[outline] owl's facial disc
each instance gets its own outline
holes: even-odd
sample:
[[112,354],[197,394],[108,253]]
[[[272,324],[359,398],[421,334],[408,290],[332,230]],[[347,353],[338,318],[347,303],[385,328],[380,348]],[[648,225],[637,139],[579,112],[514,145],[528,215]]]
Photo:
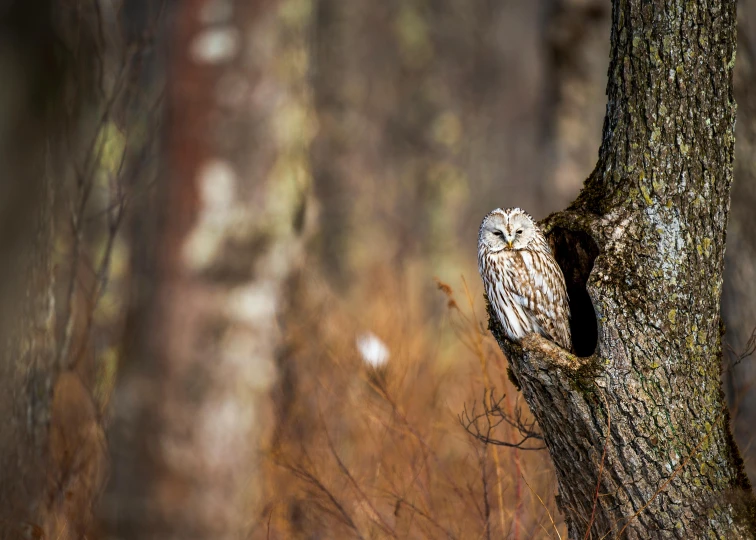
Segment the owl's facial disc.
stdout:
[[486,218],[482,226],[482,240],[492,252],[519,250],[527,247],[535,235],[534,225],[531,219],[521,211],[516,210],[512,212],[496,211]]
[[517,250],[526,248],[535,236],[535,227],[530,217],[523,213],[514,213],[508,221],[512,249]]
[[506,217],[501,214],[496,213],[488,215],[482,224],[481,233],[481,240],[491,252],[497,252],[507,248],[507,239],[508,233],[506,227]]

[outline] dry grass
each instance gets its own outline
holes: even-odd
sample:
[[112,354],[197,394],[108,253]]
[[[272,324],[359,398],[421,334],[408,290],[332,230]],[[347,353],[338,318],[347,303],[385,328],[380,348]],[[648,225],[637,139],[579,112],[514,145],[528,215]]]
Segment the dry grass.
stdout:
[[[278,395],[275,425],[266,462],[266,503],[251,532],[250,538],[552,538],[565,537],[565,528],[554,505],[555,479],[547,451],[527,451],[486,445],[473,438],[461,425],[458,416],[492,386],[506,394],[501,407],[512,414],[519,395],[506,378],[505,360],[484,328],[481,290],[466,293],[462,280],[454,288],[442,283],[439,290],[410,274],[380,268],[368,275],[351,296],[334,294],[321,282],[300,280],[296,287],[297,309],[287,321],[286,347],[280,358],[282,378]],[[363,362],[354,339],[367,330],[383,339],[392,354],[386,366],[377,369]],[[515,430],[503,423],[492,436],[502,439],[518,439]]]

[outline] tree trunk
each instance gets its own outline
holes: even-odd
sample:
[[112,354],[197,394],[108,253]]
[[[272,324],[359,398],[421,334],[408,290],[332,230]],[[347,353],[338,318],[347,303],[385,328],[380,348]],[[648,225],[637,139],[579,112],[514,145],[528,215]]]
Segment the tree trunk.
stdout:
[[304,241],[311,219],[310,199],[309,144],[313,130],[307,83],[309,53],[306,39],[311,13],[310,2],[295,0],[217,3],[210,0],[193,0],[175,6],[171,67],[166,94],[165,176],[158,189],[160,224],[146,226],[146,237],[134,240],[152,242],[154,263],[142,263],[141,290],[131,318],[131,333],[116,398],[114,446],[133,450],[114,454],[114,475],[103,514],[112,535],[118,538],[161,539],[219,539],[243,537],[260,498],[260,449],[270,428],[269,391],[276,377],[275,358],[281,335],[277,320],[284,309],[286,281],[301,267]]
[[733,166],[735,107],[732,90],[735,43],[736,6],[734,1],[671,3],[613,0],[607,115],[598,163],[577,199],[567,210],[548,217],[543,225],[567,280],[576,357],[535,334],[526,337],[519,346],[506,340],[493,316],[490,328],[510,359],[512,372],[540,425],[557,472],[559,487],[558,501],[568,523],[570,537],[687,538],[700,537],[753,538],[756,531],[756,506],[729,428],[729,420],[720,385],[721,343],[720,301],[725,237]]
[[[90,394],[76,374],[62,365],[57,354],[62,344],[56,341],[55,256],[62,253],[55,251],[57,201],[66,188],[65,171],[73,163],[70,154],[82,150],[78,135],[92,90],[90,74],[94,72],[95,46],[74,50],[69,34],[77,35],[76,44],[92,45],[89,12],[83,7],[74,22],[62,15],[60,3],[48,0],[33,4],[19,1],[4,2],[0,12],[0,77],[4,81],[0,97],[0,161],[3,165],[0,193],[0,375],[0,539],[33,538],[79,538],[87,534],[102,463],[101,445],[94,439],[100,434]],[[63,160],[57,158],[64,146],[67,153]]]

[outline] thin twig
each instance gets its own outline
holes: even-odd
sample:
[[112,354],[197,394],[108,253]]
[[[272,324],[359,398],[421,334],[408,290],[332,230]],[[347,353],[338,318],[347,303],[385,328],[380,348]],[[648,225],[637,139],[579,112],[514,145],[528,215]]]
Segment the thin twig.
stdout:
[[368,382],[372,387],[390,406],[394,415],[401,420],[407,431],[416,439],[427,454],[431,456],[436,464],[439,465],[438,470],[443,474],[445,479],[451,486],[455,493],[459,496],[461,500],[465,500],[463,492],[460,487],[448,473],[445,468],[440,466],[442,462],[434,450],[420,435],[415,428],[409,421],[406,415],[398,406],[391,396],[386,387],[381,381],[376,380]]
[[268,517],[267,524],[266,536],[266,540],[270,540],[270,529],[273,512],[273,511],[275,507],[272,507]]
[[596,484],[591,516],[585,533],[584,540],[588,539],[590,534],[591,528],[594,522],[596,509],[598,502],[599,491],[603,472],[606,453],[607,448],[611,434],[611,416],[608,401],[604,392],[602,390],[601,393],[606,407],[607,421],[607,427],[602,454],[598,476]]
[[341,503],[336,498],[316,476],[300,466],[293,466],[282,462],[280,465],[302,480],[313,486],[326,497],[337,511],[343,523],[349,527],[359,538],[364,540],[364,536],[360,532],[356,525]]
[[559,540],[563,540],[556,525],[550,512],[540,496],[534,491],[527,481],[524,475],[520,475],[525,482],[527,486],[530,490],[532,494],[536,496],[541,505],[545,510],[554,529],[556,533]]
[[756,353],[756,327],[754,327],[749,338],[746,343],[744,349],[741,353],[737,353],[729,344],[725,344],[727,349],[734,359],[731,361],[730,368],[734,367],[740,364],[744,360]]
[[378,518],[374,520],[386,533],[395,538],[397,538],[395,531],[390,527],[383,517],[377,510],[361,488],[339,456],[334,446],[327,429],[321,412],[320,411],[321,421],[324,427],[323,430],[327,441],[329,450],[336,461],[339,468],[352,485],[356,492],[368,506],[373,514]]
[[486,540],[491,540],[490,515],[490,505],[488,499],[488,485],[486,471],[486,456],[488,447],[483,445],[479,460],[479,465],[483,489],[484,515],[484,528]]
[[430,524],[442,532],[451,540],[455,540],[455,537],[452,532],[440,525],[440,524],[424,511],[405,499],[394,496],[397,500],[395,507],[397,514],[401,506],[406,506],[426,520]]
[[[472,328],[472,333],[475,337],[474,342],[475,346],[475,350],[480,362],[485,388],[489,390],[489,402],[486,406],[490,406],[492,397],[492,387],[487,368],[487,359],[482,346],[483,335],[475,330],[479,325],[475,314],[474,301],[464,276],[461,276],[469,307],[475,324]],[[503,534],[506,524],[504,512],[501,466],[498,452],[498,448],[494,447],[492,450],[496,478],[497,498],[498,505],[500,526]],[[490,527],[488,533],[490,537]]]
[[[506,397],[505,395],[498,399],[492,398],[492,392],[484,392],[483,400],[484,410],[480,413],[475,412],[477,405],[474,401],[470,410],[464,404],[463,411],[458,417],[459,424],[475,438],[486,444],[501,446],[525,450],[545,450],[545,445],[533,446],[526,444],[532,440],[543,441],[542,435],[536,429],[536,424],[534,420],[530,421],[523,420],[521,408],[517,407],[512,418],[500,405]],[[522,437],[519,441],[513,442],[497,439],[492,436],[494,431],[501,423],[505,423],[516,429]],[[485,427],[481,427],[480,421],[485,421]]]

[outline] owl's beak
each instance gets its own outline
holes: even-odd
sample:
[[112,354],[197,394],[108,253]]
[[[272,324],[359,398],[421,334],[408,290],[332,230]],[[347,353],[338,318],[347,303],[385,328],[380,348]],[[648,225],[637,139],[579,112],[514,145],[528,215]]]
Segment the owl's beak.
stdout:
[[508,249],[512,249],[513,247],[513,241],[508,241],[507,243],[507,247]]

